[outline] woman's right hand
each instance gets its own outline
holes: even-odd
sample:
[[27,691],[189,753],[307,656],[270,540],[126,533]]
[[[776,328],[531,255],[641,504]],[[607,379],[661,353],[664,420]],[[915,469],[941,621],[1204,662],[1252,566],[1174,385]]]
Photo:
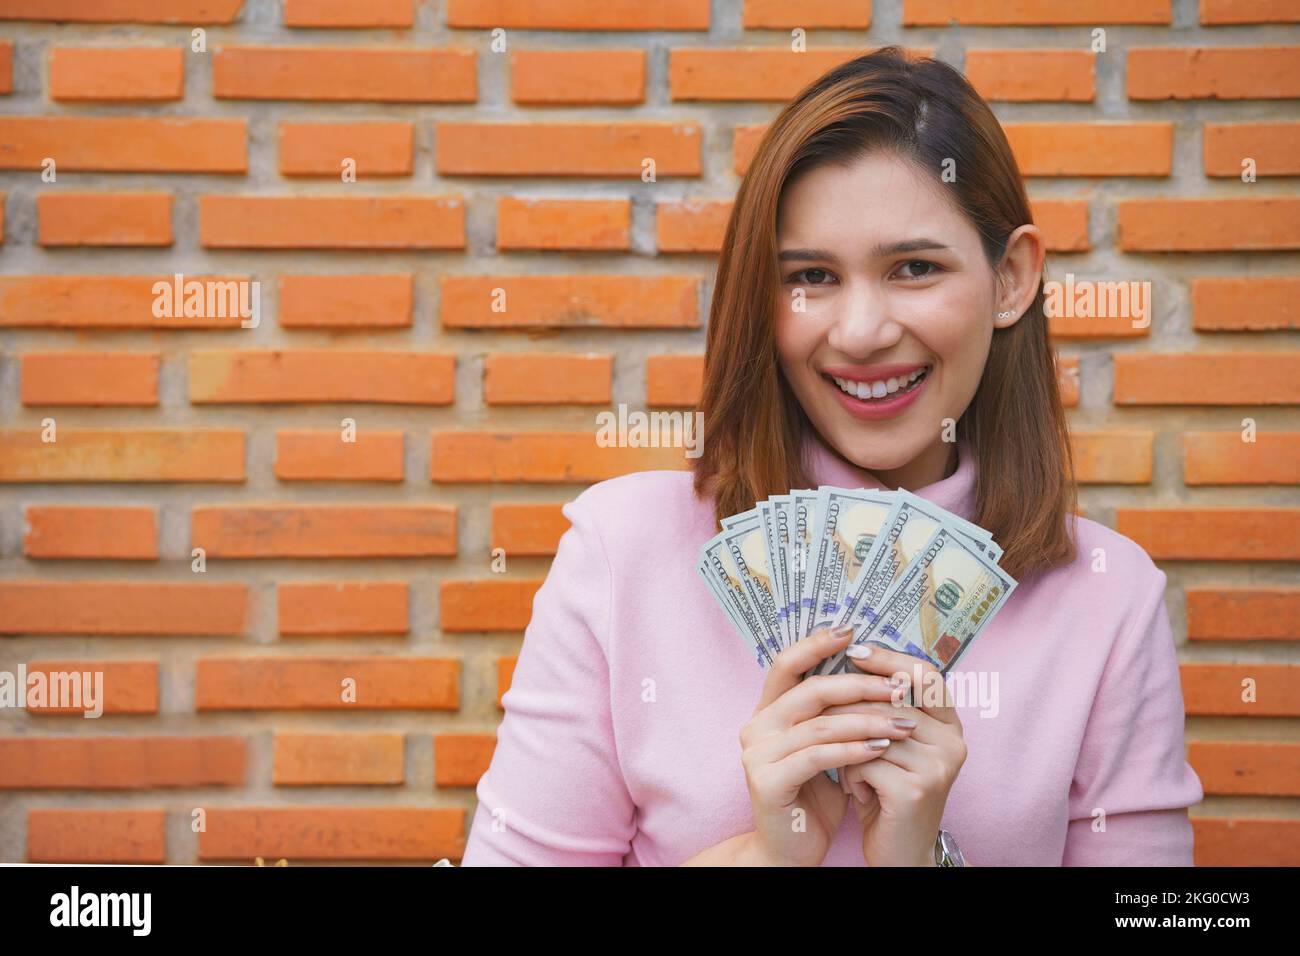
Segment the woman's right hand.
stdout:
[[845,647],[853,628],[846,626],[836,631],[823,627],[778,654],[769,670],[754,714],[740,731],[742,758],[751,800],[755,827],[748,857],[755,862],[771,865],[816,866],[823,861],[846,810],[848,795],[824,774],[825,770],[872,761],[884,752],[890,741],[907,738],[911,731],[892,726],[887,715],[870,713],[821,713],[825,708],[871,701],[889,701],[894,689],[883,676],[855,673],[817,675],[801,680],[805,671]]

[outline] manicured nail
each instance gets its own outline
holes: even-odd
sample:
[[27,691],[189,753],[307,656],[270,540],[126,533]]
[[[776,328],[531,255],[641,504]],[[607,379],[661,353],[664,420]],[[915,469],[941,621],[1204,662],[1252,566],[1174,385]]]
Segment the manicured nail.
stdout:
[[849,657],[860,660],[868,658],[871,654],[872,650],[869,646],[862,644],[854,644],[847,648],[844,653]]
[[912,719],[899,717],[894,717],[890,719],[892,725],[900,729],[912,729],[916,727],[916,721]]
[[891,742],[889,738],[879,738],[866,741],[867,748],[872,751],[878,751],[887,748]]
[[830,638],[834,641],[838,642],[848,638],[853,632],[853,625],[845,624],[838,627],[832,628],[830,632]]

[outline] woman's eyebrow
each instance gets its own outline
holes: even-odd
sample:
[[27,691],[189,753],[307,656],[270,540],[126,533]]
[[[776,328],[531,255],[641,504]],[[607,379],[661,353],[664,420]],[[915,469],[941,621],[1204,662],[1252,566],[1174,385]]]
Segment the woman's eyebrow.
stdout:
[[[948,246],[936,240],[923,237],[887,243],[881,243],[874,247],[871,254],[872,258],[883,258],[900,254],[922,251],[951,251]],[[839,259],[828,250],[813,248],[795,248],[778,252],[778,261],[822,261],[835,262]]]

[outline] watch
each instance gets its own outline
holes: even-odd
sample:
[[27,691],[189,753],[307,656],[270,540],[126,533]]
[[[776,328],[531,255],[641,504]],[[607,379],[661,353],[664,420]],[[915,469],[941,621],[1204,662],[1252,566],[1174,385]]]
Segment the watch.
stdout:
[[935,864],[940,867],[965,867],[963,856],[952,834],[945,829],[941,828],[936,839],[934,850]]

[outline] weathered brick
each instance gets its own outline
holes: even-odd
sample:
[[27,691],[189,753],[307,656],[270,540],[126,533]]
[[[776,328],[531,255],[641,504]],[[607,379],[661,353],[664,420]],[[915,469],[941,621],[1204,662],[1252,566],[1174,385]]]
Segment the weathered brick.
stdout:
[[651,159],[656,177],[675,176],[695,177],[701,174],[702,129],[696,122],[601,122],[580,123],[439,122],[435,131],[436,170],[440,175],[507,176],[553,176],[641,178]]
[[40,244],[44,246],[168,246],[172,244],[172,197],[170,193],[148,192],[126,193],[59,192],[42,194],[37,197]]
[[555,554],[560,538],[570,523],[561,511],[562,505],[549,503],[493,503],[491,507],[491,531],[490,548],[503,549],[507,558],[514,556],[550,556]]
[[514,50],[510,57],[511,101],[523,105],[631,105],[643,102],[645,94],[645,53],[640,50]]
[[324,403],[363,402],[422,405],[444,405],[453,402],[455,355],[450,353],[416,353],[396,349],[376,350],[319,349],[249,350],[197,349],[189,351],[189,395],[191,403],[234,403],[303,402]]
[[688,276],[594,275],[442,275],[439,320],[443,328],[526,328],[535,327],[694,328],[699,325],[700,280]]
[[127,581],[54,581],[13,579],[0,582],[0,633],[93,635],[236,636],[246,634],[248,618],[248,588],[241,583],[194,583]]
[[484,364],[484,397],[487,404],[507,405],[606,404],[610,402],[613,365],[613,357],[607,354],[585,353],[494,353],[486,356]]
[[456,552],[456,507],[452,505],[353,505],[343,504],[265,505],[260,504],[195,506],[191,518],[191,546],[204,548],[210,558],[338,558],[454,556]]
[[20,394],[22,403],[27,406],[155,406],[158,402],[158,383],[160,352],[116,352],[74,351],[70,352],[23,352],[20,357]]
[[27,814],[27,862],[53,864],[161,864],[165,862],[166,834],[166,811],[162,809],[142,809],[126,808],[96,809],[79,806],[75,808],[31,808]]
[[539,580],[485,579],[481,580],[444,580],[440,582],[440,626],[444,632],[523,630],[531,618],[533,598],[543,582]]
[[396,785],[404,782],[404,736],[400,733],[387,732],[365,733],[305,733],[279,732],[274,735],[273,756],[273,781],[276,786],[373,785]]
[[244,738],[233,736],[139,736],[55,737],[24,736],[0,738],[0,790],[29,789],[69,789],[102,790],[243,786],[246,781],[247,748]]
[[184,50],[178,46],[160,47],[53,47],[49,55],[49,94],[53,100],[128,101],[164,101],[182,99],[184,83]]
[[47,505],[30,505],[25,509],[24,520],[27,527],[23,542],[23,553],[31,558],[45,559],[154,560],[158,558],[158,534],[156,509],[149,506]]
[[199,859],[212,861],[223,860],[284,859],[290,863],[305,861],[435,861],[445,858],[459,858],[464,848],[465,811],[461,808],[345,807],[214,807],[207,810],[206,829],[199,834]]
[[503,482],[588,483],[639,470],[662,469],[684,470],[689,466],[685,448],[663,447],[605,447],[597,444],[596,428],[589,431],[567,432],[434,432],[432,442],[430,475],[434,482]]
[[249,99],[396,102],[473,102],[477,97],[476,54],[468,49],[361,48],[345,46],[234,46],[215,50],[212,60],[213,95],[218,98]]
[[201,658],[195,666],[195,707],[197,711],[242,710],[454,710],[458,708],[459,661],[424,657],[260,657]]
[[244,119],[169,117],[11,116],[0,116],[0,169],[41,170],[46,158],[54,158],[58,171],[201,173],[244,173],[247,169],[247,131]]
[[409,632],[408,585],[403,582],[353,581],[281,582],[277,588],[278,633],[285,636],[357,634],[405,634]]
[[244,432],[226,429],[77,429],[66,427],[57,429],[57,441],[42,441],[43,429],[0,429],[0,482],[241,482],[245,480]]
[[413,197],[238,196],[228,195],[206,195],[199,197],[200,243],[209,248],[398,249],[460,249],[465,247],[465,208],[458,196]]

